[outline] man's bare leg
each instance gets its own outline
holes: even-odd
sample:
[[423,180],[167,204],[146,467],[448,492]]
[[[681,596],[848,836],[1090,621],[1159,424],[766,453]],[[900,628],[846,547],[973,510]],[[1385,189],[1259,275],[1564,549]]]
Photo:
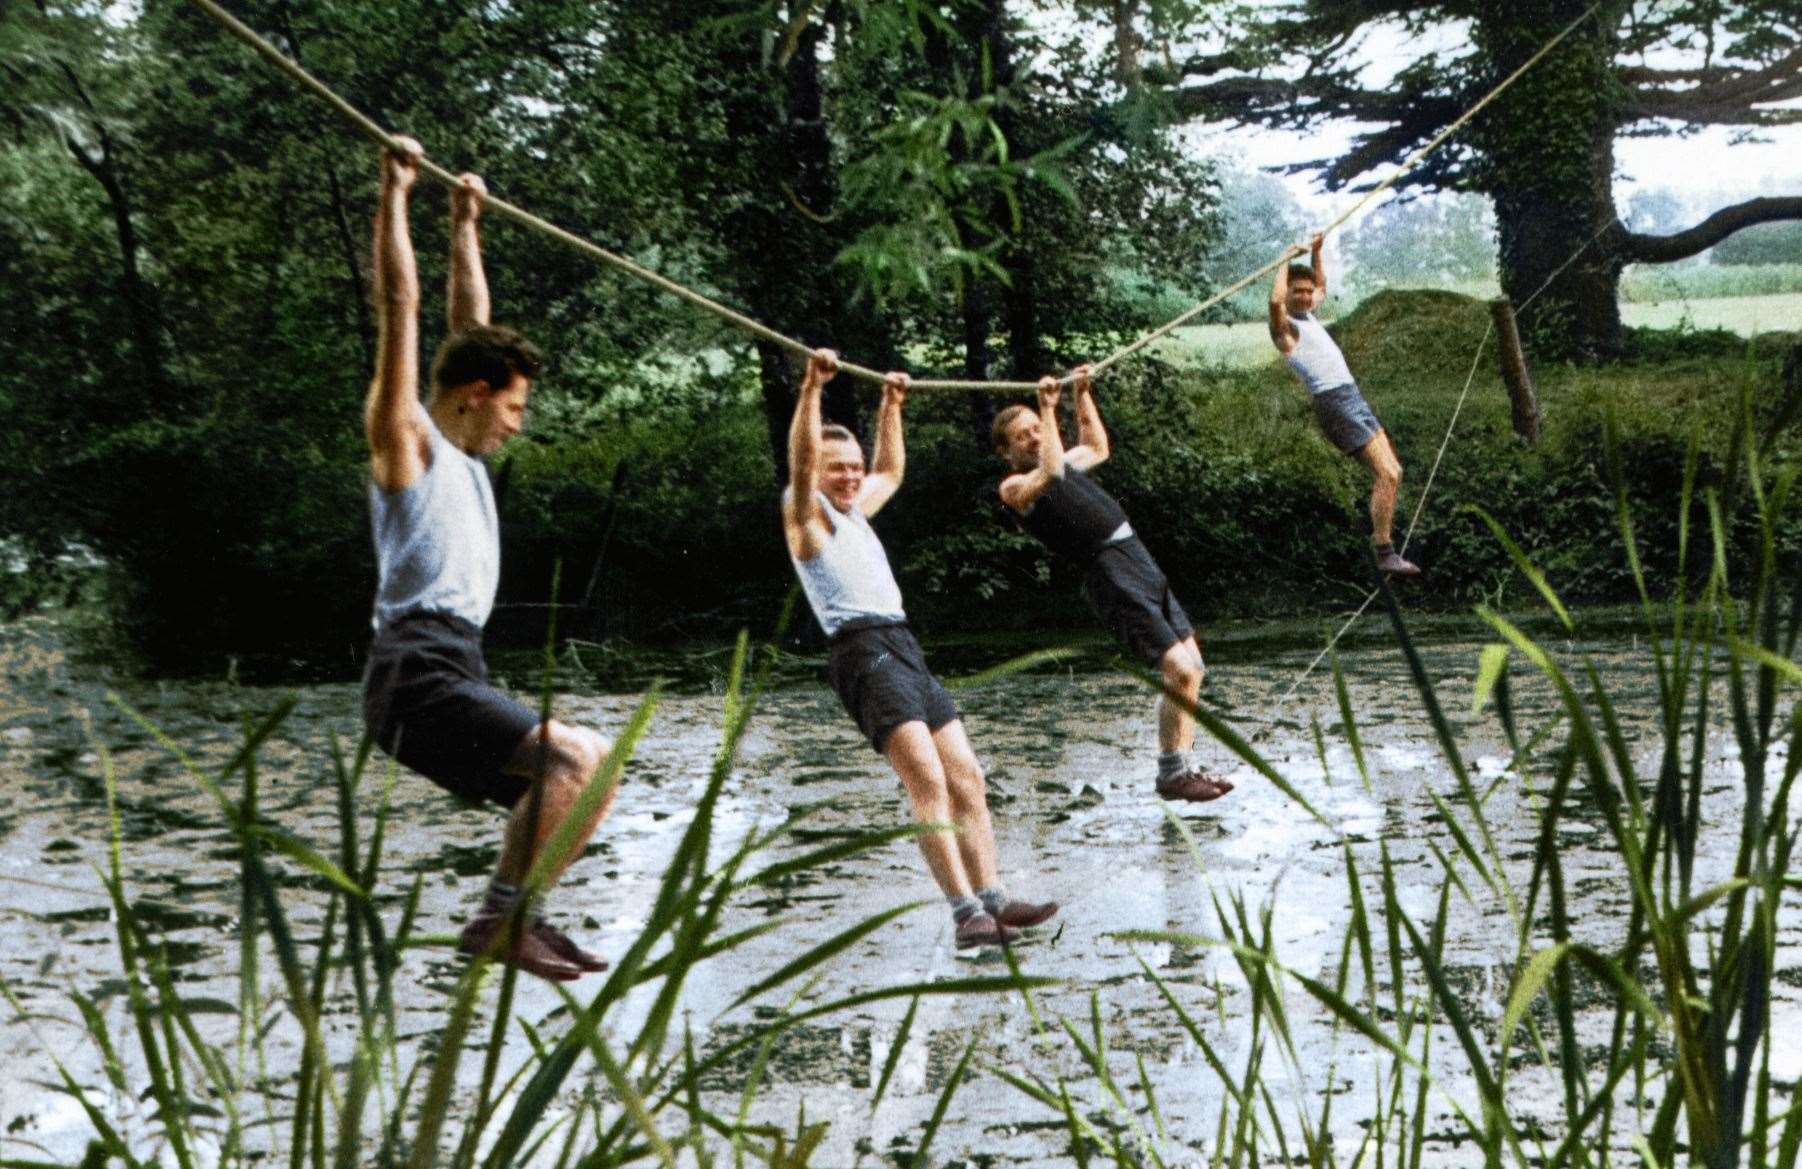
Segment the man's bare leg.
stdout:
[[1233,790],[1233,784],[1221,776],[1193,767],[1187,756],[1194,739],[1194,719],[1188,708],[1171,696],[1180,695],[1192,708],[1197,702],[1206,671],[1196,638],[1192,635],[1168,647],[1159,665],[1164,693],[1158,701],[1159,736],[1159,769],[1156,791],[1164,798],[1203,802],[1218,798]]
[[[535,729],[522,741],[504,770],[508,774],[531,780],[534,787],[514,806],[506,827],[497,870],[481,910],[463,931],[459,947],[466,953],[501,957],[541,977],[562,981],[605,968],[605,960],[575,943],[560,931],[535,915],[520,923],[516,936],[503,936],[515,927],[512,918],[523,894],[522,885],[597,774],[611,747],[599,734],[552,720]],[[585,818],[580,831],[547,875],[544,888],[550,888],[580,853],[609,810],[615,793],[609,790]]]
[[1041,924],[1057,912],[1056,902],[1036,903],[1018,901],[1008,896],[1000,881],[992,819],[987,803],[985,777],[960,719],[952,721],[931,735],[945,772],[953,819],[957,827],[957,846],[965,872],[983,909],[1005,927],[1023,928]]
[[[901,725],[889,733],[883,751],[908,794],[916,822],[951,824],[954,819],[946,772],[933,737],[924,722],[915,720]],[[975,893],[956,838],[950,831],[932,830],[919,836],[919,846],[931,875],[946,897],[969,897]]]
[[1386,431],[1380,431],[1373,439],[1357,452],[1357,456],[1372,473],[1370,511],[1372,522],[1372,541],[1379,571],[1390,575],[1411,576],[1419,574],[1419,568],[1400,555],[1394,548],[1392,541],[1393,517],[1402,474],[1402,469]]

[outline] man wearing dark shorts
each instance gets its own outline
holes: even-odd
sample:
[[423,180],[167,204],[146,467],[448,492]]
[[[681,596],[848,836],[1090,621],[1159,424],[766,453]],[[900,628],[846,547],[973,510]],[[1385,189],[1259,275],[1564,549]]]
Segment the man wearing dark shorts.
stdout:
[[906,374],[890,374],[884,384],[874,462],[867,475],[861,448],[850,430],[821,424],[820,389],[837,371],[836,355],[823,349],[813,354],[802,383],[789,434],[790,482],[781,499],[785,538],[805,594],[830,643],[828,674],[831,686],[874,749],[887,758],[908,793],[917,822],[954,826],[925,832],[918,840],[929,870],[951,906],[957,949],[1012,942],[1020,929],[1040,924],[1057,912],[1056,903],[1033,904],[1009,898],[1000,884],[984,779],[951,696],[928,669],[920,647],[909,626],[886,554],[868,519],[888,502],[902,483],[905,460],[902,414],[908,383]]
[[[1269,303],[1269,332],[1278,350],[1311,392],[1313,408],[1324,435],[1343,453],[1360,460],[1372,474],[1372,488],[1369,507],[1372,523],[1372,542],[1379,572],[1398,576],[1418,576],[1419,568],[1399,554],[1392,544],[1392,523],[1402,470],[1391,440],[1357,386],[1342,353],[1314,312],[1326,296],[1326,274],[1322,257],[1323,237],[1317,233],[1310,240],[1311,265],[1285,265],[1278,268]],[[1299,245],[1289,254],[1301,254]]]
[[1134,531],[1119,503],[1086,474],[1110,456],[1109,440],[1094,400],[1088,366],[1074,371],[1079,444],[1065,450],[1056,413],[1061,394],[1058,379],[1046,376],[1039,384],[1037,413],[1024,404],[1007,407],[996,416],[992,432],[995,449],[1013,471],[1000,483],[1000,500],[1018,516],[1022,525],[1058,555],[1086,567],[1084,591],[1090,605],[1113,635],[1147,668],[1159,672],[1165,693],[1158,706],[1159,762],[1155,789],[1163,798],[1201,802],[1217,799],[1233,789],[1230,781],[1195,767],[1189,758],[1195,724],[1187,706],[1195,703],[1206,671],[1192,625],[1164,575]]
[[[365,716],[371,737],[388,754],[462,799],[510,808],[497,868],[482,905],[460,932],[461,952],[501,959],[548,979],[569,980],[607,965],[533,912],[522,885],[604,760],[610,744],[591,730],[541,720],[531,709],[489,685],[480,639],[499,584],[499,539],[494,500],[483,459],[521,430],[531,381],[541,366],[539,351],[515,331],[491,325],[477,224],[485,188],[473,174],[452,194],[449,335],[433,361],[431,398],[422,404],[418,390],[418,277],[406,210],[421,156],[417,144],[403,139],[404,150],[384,154],[374,240],[375,303],[379,334],[376,371],[366,399],[365,422],[370,451],[370,505],[379,569],[373,640],[364,683]],[[610,790],[593,806],[569,850],[551,861],[547,888],[580,852],[611,804]]]

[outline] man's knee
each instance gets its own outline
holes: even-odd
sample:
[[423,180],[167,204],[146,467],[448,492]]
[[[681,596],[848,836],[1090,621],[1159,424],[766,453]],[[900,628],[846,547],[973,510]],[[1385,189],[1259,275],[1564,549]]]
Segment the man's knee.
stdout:
[[1185,693],[1199,687],[1206,672],[1198,654],[1194,653],[1184,644],[1179,643],[1168,651],[1162,661],[1162,674],[1167,685]]
[[548,782],[584,787],[604,762],[611,746],[607,739],[594,731],[553,721],[533,732],[516,756],[516,762],[522,765],[521,769],[534,774],[542,772]]

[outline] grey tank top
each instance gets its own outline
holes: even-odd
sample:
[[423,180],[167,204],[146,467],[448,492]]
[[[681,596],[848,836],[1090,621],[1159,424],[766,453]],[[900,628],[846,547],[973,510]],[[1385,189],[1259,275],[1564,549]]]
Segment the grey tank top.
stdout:
[[408,612],[444,613],[483,627],[492,610],[499,580],[500,554],[497,511],[488,474],[482,462],[454,446],[425,414],[432,459],[424,474],[404,490],[389,493],[371,481],[369,488],[370,511],[380,576],[372,624],[378,634]]
[[901,595],[882,545],[866,517],[855,504],[848,513],[839,513],[821,493],[818,499],[833,531],[818,555],[804,562],[790,555],[811,608],[827,636],[835,636],[850,620],[877,619],[899,622],[906,621]]
[[1285,356],[1287,362],[1313,394],[1356,383],[1341,351],[1329,335],[1325,327],[1314,314],[1291,314],[1289,319],[1298,332],[1298,341],[1294,349]]

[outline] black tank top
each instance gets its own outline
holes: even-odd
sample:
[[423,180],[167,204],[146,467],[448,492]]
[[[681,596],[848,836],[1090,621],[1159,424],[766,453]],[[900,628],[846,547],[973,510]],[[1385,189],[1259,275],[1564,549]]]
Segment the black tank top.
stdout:
[[1128,519],[1119,503],[1082,471],[1067,466],[1062,476],[1055,479],[1020,518],[1022,525],[1056,553],[1087,564],[1106,544],[1109,539]]

